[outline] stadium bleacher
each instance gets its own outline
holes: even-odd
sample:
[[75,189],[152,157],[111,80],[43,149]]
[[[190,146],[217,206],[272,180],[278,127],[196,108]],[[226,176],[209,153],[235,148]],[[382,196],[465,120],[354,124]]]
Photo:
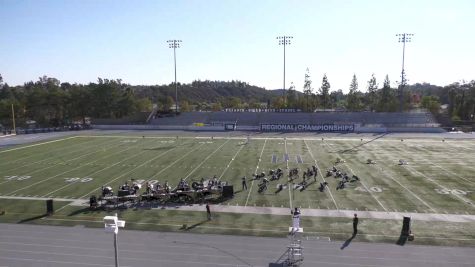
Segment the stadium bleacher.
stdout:
[[284,112],[230,112],[220,111],[218,112],[185,112],[173,117],[157,118],[151,120],[149,124],[156,125],[192,125],[195,123],[202,123],[208,125],[213,125],[231,122],[235,123],[239,126],[258,126],[265,123],[300,124],[342,124],[347,123],[358,124],[362,126],[407,127],[439,127],[432,114],[427,112],[401,113],[397,112],[393,113],[359,112],[317,112],[313,113],[293,112],[288,113]]

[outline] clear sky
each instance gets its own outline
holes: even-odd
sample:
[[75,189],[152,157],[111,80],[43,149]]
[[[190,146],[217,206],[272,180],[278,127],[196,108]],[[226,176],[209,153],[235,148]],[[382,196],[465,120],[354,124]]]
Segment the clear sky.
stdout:
[[94,0],[0,0],[0,72],[8,84],[17,85],[44,75],[58,78],[61,82],[86,83],[102,78],[120,78],[131,84],[168,84],[174,80],[173,65],[173,50],[168,48],[167,39],[180,39],[184,42],[177,51],[177,81],[188,83],[194,80],[239,80],[270,89],[282,88],[283,66],[283,47],[278,45],[277,35],[290,35],[294,37],[291,45],[286,48],[286,87],[293,81],[298,91],[302,89],[305,71],[309,67],[315,90],[319,87],[324,73],[328,76],[332,90],[342,89],[347,92],[353,74],[357,74],[360,90],[364,91],[371,74],[375,73],[380,85],[387,73],[393,84],[401,78],[402,46],[395,34],[404,32],[416,34],[406,46],[406,72],[409,83],[426,82],[443,86],[458,81],[475,79],[475,0],[409,0],[329,0],[323,1],[239,0],[166,0],[156,1]]

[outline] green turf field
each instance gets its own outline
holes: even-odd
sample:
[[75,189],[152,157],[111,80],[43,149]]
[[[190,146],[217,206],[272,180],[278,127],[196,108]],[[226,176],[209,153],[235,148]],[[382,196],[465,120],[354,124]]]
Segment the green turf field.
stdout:
[[[237,195],[228,203],[241,206],[291,207],[383,211],[401,211],[460,214],[475,214],[475,178],[473,174],[475,167],[475,143],[471,141],[451,141],[412,139],[402,141],[394,139],[363,140],[357,139],[319,139],[309,140],[286,138],[253,139],[247,144],[243,144],[244,139],[208,138],[166,138],[119,136],[85,136],[66,139],[34,146],[26,145],[22,148],[1,151],[0,174],[2,178],[0,185],[0,196],[13,196],[65,198],[71,199],[86,198],[93,194],[98,194],[101,185],[109,185],[116,189],[125,181],[131,179],[147,181],[156,180],[175,185],[181,177],[191,181],[215,175],[235,186]],[[291,186],[275,195],[277,183],[286,183],[286,178],[273,182],[265,194],[257,194],[257,182],[248,182],[249,190],[241,192],[241,177],[276,168],[298,168],[302,170],[315,164],[323,171],[332,167],[337,157],[347,161],[336,165],[340,170],[359,176],[362,181],[351,183],[343,190],[336,190],[337,179],[318,175],[317,182],[303,191],[291,190]],[[330,187],[323,193],[316,189],[325,178]],[[405,160],[410,164],[402,166],[398,165],[399,158]],[[377,163],[372,165],[365,164],[367,159],[373,159]]]
[[[59,212],[52,218],[41,220],[41,223],[60,224],[69,220],[76,222],[98,221],[105,213],[90,213],[81,207],[67,206],[64,200],[87,199],[92,195],[99,195],[101,185],[110,185],[115,190],[127,180],[168,182],[174,186],[182,177],[189,181],[215,176],[234,185],[235,197],[221,204],[242,207],[300,207],[304,209],[371,211],[386,212],[410,212],[414,213],[475,215],[475,152],[475,141],[467,140],[417,139],[371,138],[264,138],[252,138],[248,144],[244,138],[214,138],[134,136],[78,136],[0,150],[0,210],[8,210],[2,221],[11,222],[29,222],[40,218],[44,211],[43,198],[63,199],[54,206]],[[262,234],[263,229],[285,229],[291,219],[269,214],[270,218],[249,214],[221,214],[222,222],[214,221],[212,226],[201,225],[201,213],[163,211],[158,214],[152,210],[144,209],[124,214],[136,229],[156,229],[156,225],[175,227],[182,224],[197,225],[193,231],[200,231],[207,228],[220,229],[231,229],[229,233],[248,232],[252,234]],[[315,164],[321,170],[316,181],[304,191],[293,190],[291,184],[275,195],[277,183],[287,183],[287,177],[271,182],[269,189],[263,194],[257,193],[257,181],[248,183],[249,190],[241,191],[241,177],[278,168],[298,168],[303,170]],[[428,243],[437,243],[437,235],[441,235],[447,245],[455,233],[460,241],[475,245],[473,223],[422,222],[416,226],[430,234],[434,229],[424,229],[430,225],[437,226],[438,233],[434,233],[433,240],[427,233]],[[348,218],[317,217],[303,220],[304,227],[324,236],[346,235]],[[338,179],[325,176],[325,171],[335,165],[336,158],[346,161],[335,166],[339,169],[358,176],[362,181],[351,183],[344,190],[336,190]],[[367,228],[374,230],[375,235],[388,236],[398,236],[397,230],[388,234],[387,229],[399,229],[400,221],[378,220],[367,220]],[[329,187],[323,193],[318,190],[319,183],[327,180]],[[377,164],[366,165],[367,159],[373,159]],[[397,165],[400,159],[406,160],[408,165]],[[362,240],[379,240],[368,235]],[[27,200],[18,201],[19,196]],[[236,227],[244,228],[237,232]],[[31,206],[24,204],[31,201]]]

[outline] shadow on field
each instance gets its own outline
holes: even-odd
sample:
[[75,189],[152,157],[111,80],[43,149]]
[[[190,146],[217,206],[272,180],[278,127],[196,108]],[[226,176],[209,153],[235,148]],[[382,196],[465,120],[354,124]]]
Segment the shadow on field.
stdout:
[[25,223],[36,220],[43,218],[49,215],[47,214],[44,214],[36,216],[29,218],[23,219],[17,222],[19,223],[22,224],[20,223]]
[[[357,148],[361,147],[378,139],[382,138],[388,134],[389,133],[386,133],[379,135],[374,138],[370,140],[355,146],[349,149],[341,150],[335,152],[338,153],[344,153],[349,154],[347,153],[355,154],[358,152]],[[363,139],[360,140],[363,141]]]
[[100,213],[106,211],[106,210],[101,208],[93,209],[92,209],[88,207],[86,208],[84,208],[75,210],[66,216],[72,216],[86,214]]
[[192,230],[193,229],[209,221],[207,220],[203,220],[203,221],[196,223],[190,226],[188,226],[185,228],[183,229],[186,231]]
[[355,232],[351,237],[344,242],[340,249],[342,250],[349,246],[349,245],[354,238],[355,238],[356,234]]
[[399,238],[396,242],[397,245],[404,246],[408,239],[408,235],[406,235],[402,233],[401,234]]

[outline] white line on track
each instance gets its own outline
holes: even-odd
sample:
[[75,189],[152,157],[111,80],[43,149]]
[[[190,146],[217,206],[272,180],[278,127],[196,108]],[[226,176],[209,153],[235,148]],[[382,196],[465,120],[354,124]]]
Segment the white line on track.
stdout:
[[[372,194],[370,189],[360,180],[361,185],[363,185],[363,186],[368,193],[370,194],[373,199],[375,199],[378,204],[384,209],[384,211],[388,212],[388,211],[380,201]],[[355,173],[349,165],[345,162],[344,165],[346,165],[349,170],[354,174],[356,174]],[[323,143],[327,145],[331,150],[331,146],[329,146],[325,140],[322,140]],[[341,156],[341,155],[339,152],[338,154]]]
[[22,149],[32,147],[43,145],[45,144],[57,142],[66,140],[75,138],[78,136],[71,136],[73,137],[69,137],[55,140],[39,143],[26,146],[24,146],[16,148],[9,149],[1,151],[0,150],[0,154],[8,152]]
[[[107,266],[109,267],[113,265],[108,264],[107,265],[103,264],[98,264],[74,262],[62,261],[43,260],[37,259],[24,258],[20,258],[8,257],[0,256],[1,259],[7,260],[26,261],[31,261],[37,263],[41,262],[44,263],[48,263],[63,264],[73,265],[93,266]],[[129,267],[131,266],[126,266]]]
[[[52,179],[59,176],[83,167],[88,164],[96,162],[101,159],[106,158],[112,155],[119,153],[121,153],[134,147],[130,147],[126,149],[116,152],[112,154],[108,154],[107,156],[88,162],[83,165],[80,165],[74,168],[45,179],[42,180],[32,184],[26,186],[9,193],[10,194],[12,194],[18,192],[44,182]],[[93,152],[85,154],[79,157],[66,161],[67,162],[78,159],[97,152],[103,149],[104,148],[101,148]],[[53,166],[48,167],[46,168],[56,167],[56,165],[51,165]]]
[[[323,171],[318,164],[317,161],[314,156],[313,153],[307,143],[305,139],[303,139],[304,142],[309,152],[309,153],[314,161],[315,164],[318,169],[318,173],[319,173],[323,181],[326,182],[325,178],[324,178],[322,173]],[[328,190],[327,190],[330,195],[337,210],[339,210],[339,208],[333,196],[329,187],[328,186]]]
[[[143,260],[149,263],[153,262],[156,264],[161,263],[165,265],[156,265],[159,266],[173,266],[178,263],[185,264],[189,266],[194,266],[198,264],[200,265],[213,266],[226,266],[239,267],[243,266],[244,267],[249,265],[240,264],[222,263],[218,263],[201,261],[197,261],[169,259],[158,259],[146,258],[148,259],[141,258],[127,257],[127,259],[135,262],[139,262]],[[0,258],[7,259],[13,259],[27,261],[34,261],[52,263],[57,263],[74,265],[97,266],[111,266],[113,265],[108,265],[88,263],[69,262],[63,261],[57,261],[41,260],[21,258],[16,258],[6,257],[0,256]],[[64,253],[44,253],[46,254],[50,254],[69,255]],[[100,256],[93,256],[95,257],[112,258],[114,257]],[[265,267],[263,266],[254,266],[257,267]],[[71,254],[72,257],[76,254]],[[171,263],[169,265],[164,263]],[[126,266],[129,267],[131,266]]]
[[[261,161],[262,155],[264,151],[265,145],[266,147],[267,138],[266,138],[259,157],[257,165],[255,169],[254,173],[257,173],[258,168],[259,170],[259,165]],[[253,179],[250,186],[249,191],[247,196],[246,201],[244,206],[246,207],[248,203],[249,198],[251,193],[254,182],[254,179]]]

